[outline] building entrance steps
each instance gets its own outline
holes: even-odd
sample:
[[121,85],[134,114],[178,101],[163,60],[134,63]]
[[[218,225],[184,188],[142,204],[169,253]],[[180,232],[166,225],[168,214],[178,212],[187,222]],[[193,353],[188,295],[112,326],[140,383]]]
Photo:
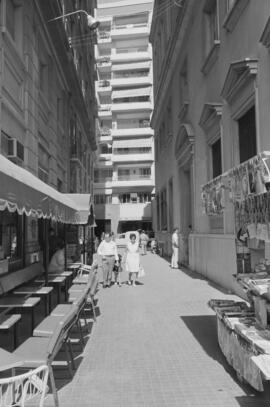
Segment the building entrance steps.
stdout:
[[[64,386],[59,385],[60,405],[67,407],[76,406],[85,407],[170,407],[265,407],[270,405],[270,387],[262,394],[256,393],[252,388],[239,382],[235,373],[227,363],[218,345],[216,327],[216,316],[207,305],[208,300],[212,298],[239,299],[235,296],[224,294],[198,274],[184,270],[172,270],[166,260],[149,252],[142,260],[146,275],[135,288],[123,283],[121,288],[115,285],[99,292],[99,306],[101,314],[84,350],[81,363],[72,380]],[[120,279],[125,282],[128,278],[124,271]]]

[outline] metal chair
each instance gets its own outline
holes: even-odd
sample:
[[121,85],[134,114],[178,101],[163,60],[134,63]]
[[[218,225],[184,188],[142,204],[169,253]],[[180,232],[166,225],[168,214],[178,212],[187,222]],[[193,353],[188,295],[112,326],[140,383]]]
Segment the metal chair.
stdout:
[[48,389],[47,383],[48,379],[48,368],[46,365],[42,365],[42,366],[23,374],[7,378],[0,379],[0,407],[10,407],[14,406],[19,407],[24,407],[30,401],[35,401],[35,407],[43,407],[46,393]]

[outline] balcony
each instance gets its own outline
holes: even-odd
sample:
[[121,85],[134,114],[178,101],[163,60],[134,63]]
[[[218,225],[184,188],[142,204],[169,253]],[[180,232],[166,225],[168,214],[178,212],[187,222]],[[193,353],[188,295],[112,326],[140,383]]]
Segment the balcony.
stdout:
[[107,44],[111,42],[111,40],[112,40],[110,31],[99,31],[98,34],[97,38],[98,42],[98,45],[103,44]]
[[154,134],[154,130],[149,127],[149,123],[146,127],[131,128],[121,129],[113,129],[112,132],[112,137],[126,137],[145,136],[149,135],[153,136]]
[[101,93],[105,95],[111,93],[112,89],[111,85],[109,80],[101,80],[96,82],[96,88],[97,92]]
[[111,61],[116,63],[132,61],[149,61],[153,58],[152,57],[150,50],[148,47],[140,47],[142,48],[134,49],[118,49],[116,54],[116,50],[114,49],[111,55]]
[[109,56],[103,56],[101,57],[97,57],[97,62],[96,64],[99,71],[106,72],[110,71],[112,63],[111,62],[111,57]]
[[131,76],[126,75],[120,78],[115,78],[111,80],[111,86],[112,88],[121,87],[127,87],[140,85],[144,85],[148,86],[152,85],[152,80],[150,76],[151,75],[141,76],[135,76],[129,75]]
[[113,103],[111,107],[111,111],[114,112],[118,112],[137,111],[152,111],[153,107],[151,102],[147,101],[145,102],[133,102],[117,103]]
[[111,36],[113,40],[122,39],[123,37],[127,38],[131,38],[135,37],[136,38],[145,37],[149,36],[150,30],[149,24],[147,23],[139,23],[137,24],[113,25],[111,32]]
[[98,178],[94,179],[95,188],[96,187],[100,187],[98,188],[105,187],[112,187],[112,177],[106,177],[102,178]]
[[154,159],[152,151],[151,153],[145,153],[139,154],[141,153],[135,154],[113,154],[112,157],[112,162],[116,163],[117,162],[133,162],[131,163],[138,162],[153,161]]
[[143,176],[144,175],[130,176],[119,176],[119,175],[112,179],[114,180],[113,181],[112,186],[115,187],[134,187],[139,186],[137,187],[145,186],[154,187],[155,182],[154,181],[153,177],[151,175],[147,175]]
[[112,104],[101,104],[103,105],[99,105],[98,110],[98,116],[101,117],[110,117],[112,116],[111,105]]

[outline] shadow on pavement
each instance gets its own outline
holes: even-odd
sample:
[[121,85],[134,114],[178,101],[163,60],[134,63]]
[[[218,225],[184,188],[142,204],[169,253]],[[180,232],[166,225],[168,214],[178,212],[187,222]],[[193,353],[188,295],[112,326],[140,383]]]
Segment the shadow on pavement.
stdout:
[[[270,384],[266,384],[264,393],[259,393],[246,383],[241,383],[237,378],[235,370],[229,365],[218,344],[216,324],[216,315],[196,315],[192,316],[179,316],[198,342],[209,356],[219,363],[232,378],[242,389],[246,395],[241,397],[235,398],[241,407],[265,407],[270,405]],[[268,404],[265,404],[267,400]]]

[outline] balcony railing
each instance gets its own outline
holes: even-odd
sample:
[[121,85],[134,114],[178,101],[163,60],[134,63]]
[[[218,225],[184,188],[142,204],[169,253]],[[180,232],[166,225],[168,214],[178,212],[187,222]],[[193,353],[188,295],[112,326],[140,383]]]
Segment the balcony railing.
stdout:
[[116,54],[131,53],[142,52],[146,52],[148,51],[148,47],[140,47],[136,48],[124,48],[120,49],[122,48],[116,49],[115,55]]
[[102,80],[98,81],[98,86],[102,88],[109,87],[110,85],[110,81],[108,80]]
[[111,37],[110,31],[99,31],[98,36],[99,39],[110,39]]
[[99,183],[112,182],[112,177],[105,177],[103,178],[96,178],[94,179],[94,183]]
[[123,73],[118,75],[114,75],[113,79],[123,79],[134,78],[145,77],[149,76],[149,71],[145,72],[141,72],[127,73]]
[[143,22],[145,23],[126,24],[120,25],[114,24],[112,27],[112,29],[116,30],[129,29],[139,28],[144,27],[148,27],[148,22]]
[[114,179],[112,180],[117,181],[136,181],[145,180],[149,180],[151,179],[151,175],[119,175]]
[[104,136],[110,136],[111,134],[111,129],[106,127],[101,127],[99,130],[99,132],[101,137]]
[[99,105],[99,111],[111,111],[111,104],[102,104],[104,105]]

